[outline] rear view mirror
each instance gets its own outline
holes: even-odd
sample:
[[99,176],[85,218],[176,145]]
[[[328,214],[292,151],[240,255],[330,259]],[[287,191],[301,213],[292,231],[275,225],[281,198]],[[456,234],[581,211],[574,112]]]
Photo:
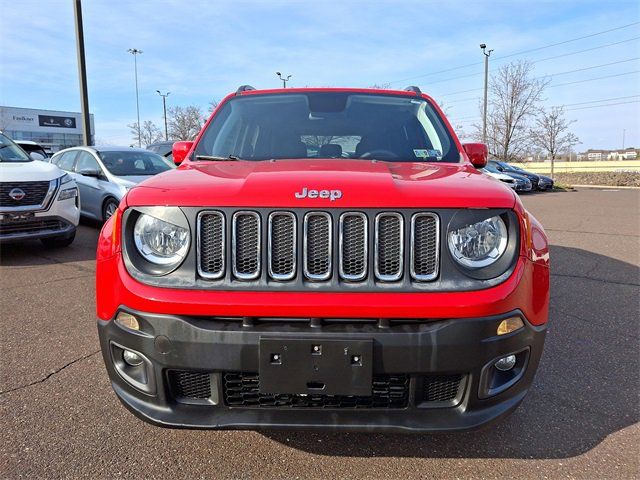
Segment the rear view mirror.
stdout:
[[83,176],[88,177],[100,178],[102,176],[100,171],[99,170],[89,169],[83,169],[77,172],[77,173]]
[[194,142],[190,141],[180,141],[174,143],[172,149],[173,156],[173,160],[176,165],[180,165],[184,160],[191,149]]
[[486,145],[482,143],[464,143],[463,147],[470,161],[474,167],[478,168],[482,168],[487,165],[488,149]]

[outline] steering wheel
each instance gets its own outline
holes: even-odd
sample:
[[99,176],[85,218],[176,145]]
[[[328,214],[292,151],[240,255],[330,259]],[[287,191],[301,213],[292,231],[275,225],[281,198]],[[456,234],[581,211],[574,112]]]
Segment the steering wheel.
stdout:
[[380,156],[390,158],[397,158],[399,157],[395,153],[388,150],[382,149],[378,149],[374,150],[368,151],[361,155],[360,156],[359,158],[366,159]]

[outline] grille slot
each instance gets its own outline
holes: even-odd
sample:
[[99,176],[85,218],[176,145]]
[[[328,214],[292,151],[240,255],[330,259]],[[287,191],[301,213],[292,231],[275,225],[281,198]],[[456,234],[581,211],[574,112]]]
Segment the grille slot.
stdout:
[[179,370],[171,370],[168,374],[173,396],[177,399],[190,400],[203,400],[208,399],[212,396],[211,385],[211,374],[202,372]]
[[404,225],[403,218],[399,213],[389,212],[377,214],[375,221],[375,274],[378,279],[384,281],[397,281],[402,277],[403,271],[404,239]]
[[268,251],[269,273],[270,277],[276,280],[290,280],[295,276],[296,270],[296,247],[297,243],[296,228],[296,219],[293,213],[287,212],[274,212],[269,215],[269,230],[268,234],[269,246]]
[[225,220],[224,216],[221,212],[212,211],[199,213],[198,227],[199,257],[198,271],[203,278],[212,279],[218,279],[225,275]]
[[240,211],[233,214],[233,234],[232,238],[233,272],[234,276],[243,280],[251,280],[256,278],[260,275],[261,261],[260,257],[261,249],[261,244],[260,217],[256,212],[248,211]]
[[364,279],[367,273],[368,239],[368,219],[363,213],[353,212],[349,212],[343,214],[340,218],[339,266],[341,278],[351,281],[359,281]]
[[460,388],[462,380],[462,374],[454,374],[452,375],[436,375],[424,377],[422,396],[423,401],[435,403],[452,402],[457,398]]
[[[0,207],[14,207],[40,205],[43,204],[51,186],[51,181],[41,181],[39,182],[4,182],[0,183]],[[15,200],[8,194],[15,189],[21,189],[24,193],[24,197],[19,200]]]
[[395,409],[407,407],[409,392],[409,375],[378,375],[373,377],[371,396],[350,396],[311,394],[307,395],[289,394],[264,394],[259,392],[259,375],[255,373],[243,372],[224,372],[223,377],[223,392],[225,405],[232,407],[257,408],[312,408],[335,409],[361,409],[380,408]]
[[422,281],[427,281],[435,279],[438,273],[439,247],[439,219],[435,214],[429,213],[420,213],[413,215],[411,222],[411,275],[415,280]]
[[330,214],[323,212],[310,212],[305,215],[304,222],[304,272],[306,277],[311,280],[320,281],[329,279],[331,275],[332,263],[332,220]]

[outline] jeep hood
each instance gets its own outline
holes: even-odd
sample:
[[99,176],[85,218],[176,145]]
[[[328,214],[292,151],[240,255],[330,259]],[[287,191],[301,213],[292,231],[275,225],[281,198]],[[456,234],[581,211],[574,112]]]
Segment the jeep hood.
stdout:
[[[186,162],[177,169],[160,174],[146,180],[130,191],[126,203],[131,206],[156,205],[179,206],[203,206],[339,208],[419,208],[424,207],[437,208],[458,207],[513,208],[516,195],[499,181],[483,174],[469,164],[446,164],[338,159],[304,159],[296,160],[206,162]],[[296,198],[296,193],[304,190],[341,190],[341,198],[332,201],[328,198]]]

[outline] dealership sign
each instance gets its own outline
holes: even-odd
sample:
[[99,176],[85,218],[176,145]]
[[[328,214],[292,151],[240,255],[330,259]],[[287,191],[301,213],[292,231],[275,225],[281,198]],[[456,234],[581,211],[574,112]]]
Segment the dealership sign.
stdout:
[[74,117],[52,116],[38,115],[39,125],[43,127],[71,128],[76,129],[76,120]]

